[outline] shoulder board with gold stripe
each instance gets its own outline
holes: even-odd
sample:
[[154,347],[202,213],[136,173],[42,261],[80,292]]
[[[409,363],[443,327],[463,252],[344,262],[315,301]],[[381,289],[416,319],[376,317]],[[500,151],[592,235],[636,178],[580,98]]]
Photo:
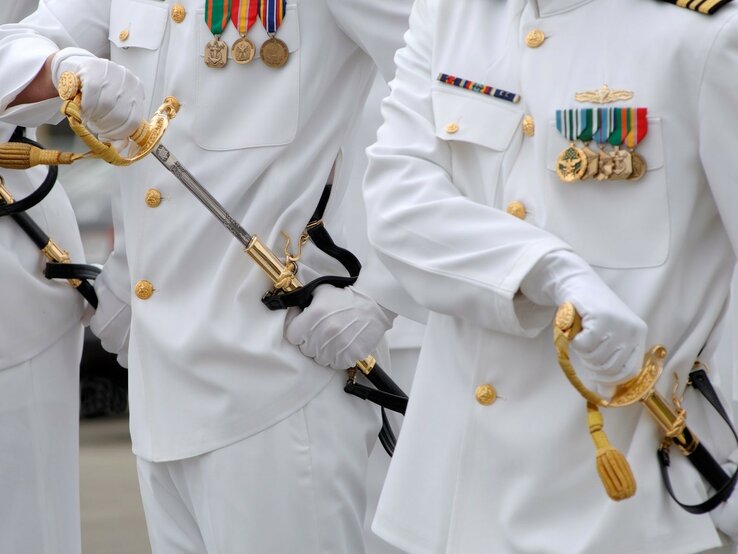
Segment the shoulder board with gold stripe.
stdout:
[[688,9],[707,15],[711,15],[718,11],[722,7],[733,0],[663,0],[677,6]]

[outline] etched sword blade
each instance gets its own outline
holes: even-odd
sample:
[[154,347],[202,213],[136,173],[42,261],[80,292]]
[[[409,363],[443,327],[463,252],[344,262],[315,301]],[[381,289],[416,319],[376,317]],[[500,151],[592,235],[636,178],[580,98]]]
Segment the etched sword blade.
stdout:
[[231,234],[245,246],[249,246],[253,238],[226,210],[171,153],[166,147],[161,144],[156,147],[152,154],[157,159],[227,228]]

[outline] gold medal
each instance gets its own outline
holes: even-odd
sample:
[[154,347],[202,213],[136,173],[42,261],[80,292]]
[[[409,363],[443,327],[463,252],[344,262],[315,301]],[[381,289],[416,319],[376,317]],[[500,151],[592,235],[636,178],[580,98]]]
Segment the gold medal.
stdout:
[[249,38],[244,35],[235,41],[231,49],[233,58],[236,63],[243,64],[248,64],[255,58],[255,45]]
[[631,174],[628,178],[629,181],[636,181],[642,178],[645,174],[647,170],[647,165],[643,157],[635,152],[631,152],[632,167],[633,169]]
[[585,146],[582,150],[587,160],[587,168],[582,180],[586,180],[592,178],[596,176],[598,172],[598,161],[599,157],[598,153],[589,148],[589,146]]
[[265,65],[272,68],[279,68],[285,65],[289,58],[289,48],[285,42],[272,36],[262,44],[260,51],[261,58]]
[[608,180],[613,173],[614,165],[614,161],[611,153],[607,152],[603,150],[600,150],[598,156],[599,156],[598,163],[598,172],[595,176],[595,180],[601,181]]
[[213,68],[222,68],[226,65],[228,57],[228,47],[226,43],[220,40],[220,36],[216,36],[210,41],[206,45],[204,54],[206,66]]
[[583,151],[572,144],[562,152],[557,159],[556,172],[561,180],[568,183],[581,180],[587,169],[587,158]]
[[610,177],[611,180],[624,180],[629,178],[633,171],[632,160],[631,154],[626,150],[617,149],[612,153],[613,163],[613,171]]

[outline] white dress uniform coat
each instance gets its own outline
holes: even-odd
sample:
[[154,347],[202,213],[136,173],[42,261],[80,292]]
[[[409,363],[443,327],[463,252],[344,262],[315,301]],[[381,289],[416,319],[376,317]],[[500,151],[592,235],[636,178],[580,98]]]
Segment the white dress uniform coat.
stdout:
[[[607,498],[595,470],[594,449],[587,431],[584,401],[561,374],[552,343],[552,309],[536,307],[516,293],[529,270],[546,253],[569,248],[589,262],[609,286],[649,325],[649,343],[663,343],[669,352],[659,390],[670,399],[674,373],[682,384],[701,350],[708,362],[717,340],[738,246],[738,132],[738,8],[730,4],[709,17],[654,0],[417,0],[404,49],[397,54],[398,73],[383,107],[385,122],[370,153],[365,188],[370,238],[384,261],[414,298],[432,310],[402,434],[380,501],[373,529],[388,541],[411,553],[576,554],[685,554],[720,547],[722,541],[709,516],[688,515],[666,495],[655,456],[662,434],[640,404],[604,413],[609,440],[627,455],[639,487],[634,497],[618,504]],[[648,134],[636,151],[647,161],[648,171],[640,181],[561,182],[555,172],[555,160],[568,143],[555,127],[555,110],[599,106],[575,101],[576,92],[598,90],[605,82],[612,89],[633,91],[633,99],[616,105],[648,107]],[[521,95],[518,104],[438,82],[441,72]],[[717,434],[703,425],[710,411],[689,393],[688,420],[718,455]],[[702,479],[688,468],[674,478],[685,501],[707,496]],[[493,386],[498,398],[493,403],[476,401],[475,390],[484,384]],[[524,222],[504,211],[512,200],[525,205]],[[735,448],[728,438],[722,448]]]
[[[0,283],[3,293],[0,321],[0,492],[0,553],[30,552],[42,554],[79,554],[80,547],[79,471],[78,467],[79,367],[82,345],[82,326],[80,320],[84,305],[82,297],[64,282],[47,280],[43,275],[46,258],[11,217],[0,218]],[[29,210],[28,215],[78,263],[84,262],[81,240],[72,208],[61,186],[57,185],[42,202]],[[6,187],[17,201],[33,192],[46,177],[45,167],[27,171],[0,170]],[[19,1],[0,4],[0,23],[17,21],[35,9],[36,1]],[[0,143],[9,140],[14,130],[14,125],[0,124]]]
[[[363,507],[354,500],[363,496],[363,468],[378,428],[375,412],[365,403],[342,393],[344,374],[315,364],[282,338],[285,312],[269,312],[259,300],[272,284],[235,241],[168,171],[152,157],[119,172],[124,234],[116,240],[115,271],[103,270],[104,287],[132,310],[128,356],[132,448],[143,464],[181,460],[197,466],[197,456],[220,451],[284,422],[287,436],[297,453],[264,445],[272,454],[254,454],[255,467],[229,463],[268,489],[236,501],[260,508],[258,517],[236,513],[217,494],[238,496],[240,488],[218,462],[210,465],[209,479],[221,480],[220,494],[210,487],[200,496],[203,504],[214,498],[215,522],[222,524],[221,510],[231,532],[247,535],[246,522],[274,540],[268,551],[289,547],[293,530],[310,529],[318,509],[300,500],[311,484],[302,476],[295,482],[279,479],[281,457],[293,457],[309,468],[308,454],[346,471],[356,472],[360,494],[353,490],[336,497],[337,510],[361,518]],[[248,33],[258,52],[252,63],[240,66],[231,59],[224,69],[209,68],[204,61],[205,45],[214,38],[204,19],[205,0],[183,0],[178,4],[153,0],[45,0],[23,26],[0,29],[0,57],[7,61],[0,98],[2,108],[32,79],[44,58],[61,47],[78,46],[126,66],[143,81],[152,111],[169,95],[177,96],[182,106],[163,142],[245,228],[281,254],[284,244],[280,231],[289,233],[293,245],[315,208],[333,164],[369,89],[377,64],[387,81],[394,73],[392,59],[406,29],[410,5],[408,0],[289,0],[277,37],[289,45],[289,63],[277,70],[266,66],[259,57],[259,47],[268,37],[259,20]],[[343,406],[325,420],[358,437],[352,443],[320,450],[320,432],[306,431],[300,410],[329,387]],[[304,249],[300,276],[304,281],[317,274],[344,274],[342,267],[309,244]],[[331,223],[343,191],[334,189],[324,220],[339,245],[344,240]],[[5,118],[39,117],[41,108],[59,103],[52,100],[37,106],[10,109]],[[303,511],[289,522],[290,533],[276,526],[281,503]],[[342,547],[311,546],[312,535],[302,532],[303,551],[338,552]],[[222,548],[217,526],[198,548]],[[230,46],[239,36],[231,22],[221,37]],[[141,477],[145,506],[147,489],[156,490],[156,477]],[[152,546],[166,551],[166,543],[152,536]],[[209,534],[197,513],[202,534]],[[340,535],[340,522],[329,534]],[[360,552],[361,543],[345,547]]]

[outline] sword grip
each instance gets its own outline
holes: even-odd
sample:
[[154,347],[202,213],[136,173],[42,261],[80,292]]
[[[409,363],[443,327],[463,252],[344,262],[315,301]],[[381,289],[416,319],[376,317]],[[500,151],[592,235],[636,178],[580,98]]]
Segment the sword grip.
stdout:
[[[271,280],[275,288],[284,292],[293,292],[303,286],[294,274],[296,267],[294,263],[291,265],[283,263],[257,236],[253,236],[245,250],[252,259],[267,275]],[[376,386],[382,390],[405,397],[405,393],[397,386],[377,364],[373,356],[369,356],[357,362],[354,367],[363,373]]]

